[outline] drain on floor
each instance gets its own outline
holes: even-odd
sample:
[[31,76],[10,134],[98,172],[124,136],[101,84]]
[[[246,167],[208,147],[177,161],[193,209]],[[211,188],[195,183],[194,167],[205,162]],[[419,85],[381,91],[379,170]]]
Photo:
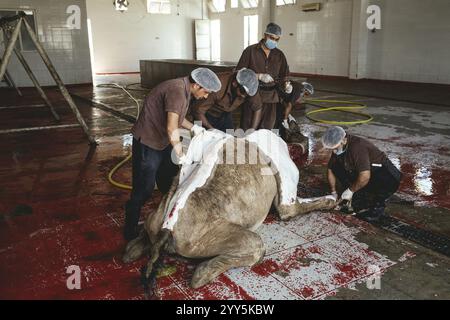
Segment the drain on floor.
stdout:
[[450,239],[444,236],[439,235],[434,233],[411,225],[397,219],[393,217],[387,216],[380,221],[372,223],[374,225],[398,235],[408,240],[412,241],[432,250],[440,253],[450,257]]

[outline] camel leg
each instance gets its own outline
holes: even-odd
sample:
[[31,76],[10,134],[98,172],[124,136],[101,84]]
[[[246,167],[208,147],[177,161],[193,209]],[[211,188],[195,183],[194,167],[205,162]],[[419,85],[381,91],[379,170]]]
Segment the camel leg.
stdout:
[[308,213],[312,211],[331,209],[335,207],[336,203],[334,200],[327,197],[322,197],[310,199],[304,199],[298,198],[296,202],[292,205],[288,206],[279,204],[279,197],[277,196],[274,202],[277,210],[280,216],[281,220],[286,220],[290,219],[299,215]]
[[261,261],[265,253],[264,243],[258,234],[236,225],[225,222],[219,226],[210,231],[198,240],[201,245],[196,247],[195,251],[198,256],[216,256],[215,258],[205,261],[198,265],[194,273],[191,283],[191,287],[196,288],[202,287],[212,281],[221,274],[232,268],[240,267],[251,266]]
[[151,247],[149,238],[146,230],[143,227],[140,232],[138,237],[132,240],[128,243],[126,247],[125,252],[122,258],[123,262],[128,263],[138,260],[141,257],[146,253],[150,252]]

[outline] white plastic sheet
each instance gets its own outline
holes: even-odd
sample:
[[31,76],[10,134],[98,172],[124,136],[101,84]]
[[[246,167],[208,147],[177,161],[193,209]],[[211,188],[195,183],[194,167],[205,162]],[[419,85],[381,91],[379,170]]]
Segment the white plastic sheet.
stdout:
[[[186,156],[188,160],[188,164],[183,165],[181,169],[178,187],[170,202],[166,212],[163,227],[172,231],[178,219],[179,210],[183,208],[191,193],[204,185],[211,174],[215,166],[221,159],[220,151],[227,141],[235,137],[217,130],[210,130],[193,138],[189,146]],[[289,156],[289,152],[286,144],[280,137],[268,130],[259,130],[243,137],[250,142],[254,142],[258,147],[270,160],[271,170],[262,170],[261,174],[274,174],[279,173],[281,185],[281,204],[288,205],[295,203],[297,196],[297,186],[299,177],[299,173],[297,168]]]

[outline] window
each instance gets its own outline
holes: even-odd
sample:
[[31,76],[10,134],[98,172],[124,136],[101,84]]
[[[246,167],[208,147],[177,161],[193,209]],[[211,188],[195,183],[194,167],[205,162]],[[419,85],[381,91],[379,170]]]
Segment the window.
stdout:
[[211,12],[218,13],[225,12],[226,8],[226,0],[210,0],[208,3],[209,9],[210,7]]
[[[16,43],[16,48],[22,51],[36,51],[35,46],[30,37],[24,25],[22,25],[20,34],[18,39]],[[28,10],[24,11],[26,15],[25,19],[36,33],[36,27],[35,16],[34,11]],[[17,15],[19,11],[9,10],[0,10],[0,18],[10,16]]]
[[254,44],[258,42],[258,15],[251,15],[247,16],[244,16],[244,48],[248,47],[250,45]]
[[171,7],[170,0],[158,0],[160,1],[147,0],[147,12],[151,14],[170,14],[171,12]]
[[231,0],[231,8],[238,8],[239,4],[239,0]]
[[296,0],[276,0],[276,5],[279,6],[287,5],[292,4],[296,4]]
[[196,49],[196,60],[205,60],[220,61],[221,57],[220,48],[221,44],[220,39],[220,20],[195,20],[195,27]]
[[211,42],[211,60],[214,61],[220,61],[221,55],[220,53],[221,49],[220,44],[221,46],[220,37],[220,20],[211,20],[210,28]]
[[246,9],[253,8],[257,8],[258,6],[258,2],[260,1],[256,0],[241,0],[241,2],[242,6]]

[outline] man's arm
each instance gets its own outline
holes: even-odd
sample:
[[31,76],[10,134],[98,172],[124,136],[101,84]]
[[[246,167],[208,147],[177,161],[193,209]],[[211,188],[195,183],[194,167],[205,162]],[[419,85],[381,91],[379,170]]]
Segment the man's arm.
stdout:
[[251,125],[251,129],[257,130],[262,118],[262,106],[263,106],[261,98],[259,92],[258,93],[251,97],[249,97],[245,100],[249,103],[250,108],[253,112],[253,115]]
[[293,106],[294,105],[290,102],[289,102],[285,103],[285,105],[284,118],[283,120],[287,120],[289,116],[291,113]]
[[328,169],[328,182],[332,193],[336,192],[336,178],[334,174],[331,169]]
[[200,120],[202,123],[202,125],[208,129],[212,129],[214,128],[209,122],[206,116],[206,110],[203,108],[198,107],[200,108],[194,108],[194,116],[196,120]]
[[351,191],[354,193],[360,190],[366,186],[369,182],[371,176],[371,172],[368,170],[360,172],[358,177],[351,187]]
[[253,112],[253,117],[251,127],[251,129],[257,130],[258,127],[262,117],[262,109],[260,109],[258,110]]
[[185,129],[190,130],[192,129],[193,125],[194,124],[189,121],[190,120],[184,119],[181,126]]
[[[169,138],[169,140],[175,151],[177,156],[181,157],[183,153],[182,149],[182,145],[180,139],[180,135],[178,123],[179,121],[179,115],[176,113],[172,112],[168,112],[167,115],[167,131]],[[187,121],[186,125],[189,125],[190,122],[184,119],[183,124],[184,125]],[[192,123],[191,126],[192,128]]]
[[280,80],[286,81],[289,79],[290,71],[288,63],[285,55],[282,52],[282,58],[280,71],[279,76],[278,74]]

